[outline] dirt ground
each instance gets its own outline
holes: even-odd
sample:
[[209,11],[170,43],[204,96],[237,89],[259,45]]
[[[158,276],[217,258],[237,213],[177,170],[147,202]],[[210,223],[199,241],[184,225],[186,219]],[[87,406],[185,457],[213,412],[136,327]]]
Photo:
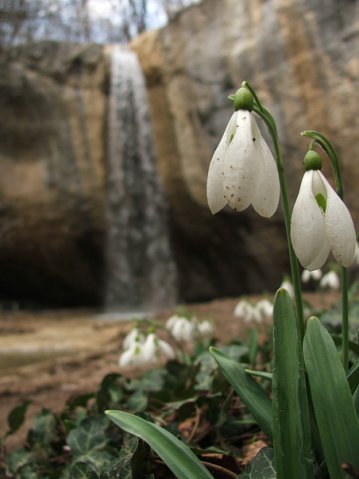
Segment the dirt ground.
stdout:
[[[8,438],[6,445],[9,450],[22,444],[34,417],[43,407],[49,408],[56,412],[60,411],[66,401],[71,395],[96,390],[103,377],[110,372],[119,372],[118,361],[123,337],[132,327],[132,321],[124,320],[114,314],[106,315],[90,311],[59,311],[57,312],[13,312],[0,314],[0,428],[1,434],[7,430],[7,416],[11,409],[26,399],[30,399],[32,403],[28,410],[26,422],[18,432]],[[213,321],[215,328],[215,336],[222,342],[226,342],[236,337],[244,337],[254,325],[246,323],[233,316],[233,310],[239,299],[224,299],[201,304],[187,305],[186,310],[191,312],[201,319],[208,318]],[[310,294],[305,298],[317,307],[334,303],[339,297],[335,294],[320,297]],[[155,316],[164,322],[175,310],[167,310]],[[254,303],[258,298],[252,297]]]

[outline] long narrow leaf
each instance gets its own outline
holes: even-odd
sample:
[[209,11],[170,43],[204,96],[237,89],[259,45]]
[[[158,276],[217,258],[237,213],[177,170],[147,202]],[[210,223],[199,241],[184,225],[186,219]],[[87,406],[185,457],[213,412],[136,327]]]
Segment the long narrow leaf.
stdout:
[[139,437],[149,444],[149,445],[164,461],[178,479],[213,479],[213,477],[195,455],[190,448],[166,430],[137,416],[121,411],[106,411],[106,415],[118,426],[127,432]]
[[341,466],[345,463],[349,463],[355,467],[359,468],[359,422],[355,411],[350,389],[346,375],[334,343],[330,335],[322,325],[318,319],[313,317],[309,319],[304,342],[304,357],[309,380],[314,410],[324,454],[331,479],[345,478],[345,474]]
[[248,374],[245,372],[245,368],[242,365],[228,357],[216,348],[211,347],[210,351],[214,358],[218,364],[221,371],[237,393],[238,393],[242,401],[257,421],[262,430],[269,436],[272,437],[272,410],[271,401],[259,384]]
[[347,377],[352,394],[356,389],[359,384],[359,360],[357,360],[357,362],[352,366],[347,375]]
[[272,385],[273,395],[272,399],[273,409],[273,440],[277,475],[277,479],[305,479],[313,477],[313,464],[310,446],[310,424],[307,398],[305,388],[305,379],[301,365],[303,361],[300,356],[301,352],[298,335],[295,312],[290,298],[286,290],[280,289],[277,293],[274,304],[273,321],[273,345],[274,359]]

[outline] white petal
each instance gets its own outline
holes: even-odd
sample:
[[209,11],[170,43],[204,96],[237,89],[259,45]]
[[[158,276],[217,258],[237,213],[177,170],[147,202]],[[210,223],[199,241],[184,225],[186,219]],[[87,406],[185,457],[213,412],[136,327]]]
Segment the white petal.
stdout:
[[353,222],[349,211],[344,203],[339,197],[328,182],[323,175],[319,172],[327,191],[327,202],[325,216],[326,231],[331,250],[338,263],[346,267],[350,266],[354,260],[356,248],[356,236]]
[[252,205],[256,212],[262,216],[267,218],[272,217],[276,210],[277,210],[280,196],[280,189],[278,173],[276,163],[272,154],[268,146],[260,132],[259,133],[259,141],[256,149],[257,149],[259,157],[259,165],[257,173],[257,182],[254,197],[253,195]]
[[172,359],[176,356],[175,355],[173,348],[166,342],[160,339],[158,339],[158,345],[161,352],[165,358]]
[[258,156],[255,151],[254,143],[253,139],[255,134],[252,123],[251,112],[240,110],[237,113],[237,122],[235,134],[225,153],[223,169],[224,173],[224,194],[230,206],[237,211],[241,211],[247,208],[252,201],[256,182],[257,164]]
[[142,352],[144,360],[144,362],[150,362],[148,363],[154,362],[157,360],[156,353],[158,348],[157,345],[156,338],[155,334],[151,333],[147,337],[145,342],[143,346]]
[[314,260],[306,266],[309,271],[313,271],[317,270],[323,266],[327,260],[328,257],[330,252],[330,245],[327,238],[325,236],[322,241],[321,248],[318,254],[314,259]]
[[207,180],[207,198],[210,211],[214,214],[221,210],[227,203],[226,199],[225,199],[223,182],[224,176],[223,168],[224,160],[224,154],[227,148],[226,143],[226,132],[222,138],[213,155],[209,168]]
[[131,364],[132,355],[133,354],[131,350],[125,350],[121,355],[119,359],[119,366],[121,367],[125,367]]
[[[312,169],[304,174],[299,193],[292,212],[291,229],[291,238],[294,250],[297,257],[303,267],[310,270],[317,269],[323,265],[326,258],[323,260],[321,253],[325,252],[326,240],[326,234],[324,214],[318,205],[312,191],[312,186],[313,172]],[[319,255],[323,264],[315,264],[315,268],[313,264]]]

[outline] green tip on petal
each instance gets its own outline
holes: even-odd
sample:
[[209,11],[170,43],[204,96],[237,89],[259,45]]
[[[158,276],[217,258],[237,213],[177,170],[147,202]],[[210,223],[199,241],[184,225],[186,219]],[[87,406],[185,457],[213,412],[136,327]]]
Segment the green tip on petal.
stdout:
[[236,95],[231,95],[234,107],[236,111],[239,110],[243,110],[252,111],[253,109],[253,105],[254,101],[253,97],[251,93],[247,88],[243,87],[239,88],[235,94]]
[[306,154],[303,161],[304,165],[306,171],[313,170],[321,170],[322,166],[322,160],[320,156],[317,152],[313,150],[309,150]]

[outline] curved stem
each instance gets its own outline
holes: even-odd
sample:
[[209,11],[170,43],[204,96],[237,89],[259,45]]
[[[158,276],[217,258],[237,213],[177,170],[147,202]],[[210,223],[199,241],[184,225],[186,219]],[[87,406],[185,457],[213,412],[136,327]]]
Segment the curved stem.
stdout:
[[275,150],[275,155],[280,184],[281,196],[284,218],[290,261],[292,281],[295,294],[298,328],[300,339],[302,342],[304,335],[305,328],[304,325],[303,304],[302,299],[300,277],[298,263],[293,248],[290,235],[290,226],[291,216],[286,185],[284,175],[284,164],[279,142],[277,130],[274,120],[270,113],[262,107],[261,109],[255,105],[253,109],[265,122],[271,135]]
[[[301,135],[312,139],[311,146],[314,140],[326,153],[330,159],[335,181],[336,191],[339,197],[343,200],[344,191],[340,167],[339,159],[333,146],[328,139],[318,132],[313,130],[304,130]],[[343,267],[341,269],[342,315],[342,358],[345,371],[349,370],[348,369],[349,332],[349,311],[348,288],[348,281],[347,268]]]

